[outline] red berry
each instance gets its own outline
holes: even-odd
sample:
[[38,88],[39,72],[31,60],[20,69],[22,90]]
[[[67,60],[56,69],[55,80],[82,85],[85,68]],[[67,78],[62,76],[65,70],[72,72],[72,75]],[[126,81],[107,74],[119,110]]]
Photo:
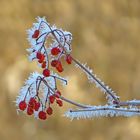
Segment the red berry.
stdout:
[[36,55],[37,59],[41,59],[42,55],[42,53],[41,52],[37,52]]
[[43,63],[44,60],[43,59],[39,59],[38,61],[39,63]]
[[26,109],[27,105],[25,101],[26,100],[24,100],[20,102],[19,105],[19,109],[23,111]]
[[57,71],[59,72],[63,72],[63,68],[61,63],[62,62],[58,61],[56,67]]
[[53,113],[53,109],[50,107],[48,107],[46,111],[48,115],[51,115]]
[[38,61],[39,63],[43,63],[45,56],[43,53],[41,57]]
[[60,49],[61,48],[55,47],[51,49],[51,54],[53,55],[57,55],[61,52]]
[[28,116],[29,115],[32,115],[34,112],[32,107],[28,106],[27,111]]
[[63,104],[62,100],[58,100],[60,99],[56,100],[56,102],[61,108],[63,105]]
[[38,115],[38,117],[42,120],[46,120],[47,116],[46,112],[42,111],[40,111]]
[[53,104],[55,100],[55,96],[51,95],[52,96],[49,96],[50,103]]
[[43,74],[45,77],[49,77],[50,75],[50,70],[46,69],[43,70]]
[[35,111],[38,111],[40,107],[40,102],[36,102],[35,107],[34,106]]
[[29,106],[34,109],[36,102],[35,98],[31,97],[29,101]]
[[60,95],[61,97],[61,92],[57,90],[55,93],[55,97],[58,98],[59,98]]
[[70,64],[72,63],[72,59],[71,55],[67,55],[66,57],[66,61],[69,65]]
[[43,61],[42,66],[42,68],[45,68],[46,66],[46,61]]
[[53,67],[57,67],[56,66],[58,62],[58,60],[52,60],[51,62],[51,66]]
[[31,97],[29,101],[29,105],[30,104],[36,103],[36,101],[34,97]]
[[32,38],[38,38],[38,37],[40,33],[40,31],[39,30],[35,30],[33,36],[32,34]]

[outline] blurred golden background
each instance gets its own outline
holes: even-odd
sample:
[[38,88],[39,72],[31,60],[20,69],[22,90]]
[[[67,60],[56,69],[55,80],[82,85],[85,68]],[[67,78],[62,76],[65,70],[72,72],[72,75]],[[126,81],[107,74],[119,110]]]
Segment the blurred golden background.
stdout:
[[[32,140],[97,140],[140,140],[140,117],[124,118],[125,117],[111,118],[97,118],[90,120],[75,120],[71,122],[70,120],[62,116],[64,112],[71,106],[67,104],[64,105],[63,109],[55,108],[54,114],[46,121],[40,121],[28,116],[24,114],[17,115],[14,101],[24,81],[28,76],[29,74],[37,69],[36,63],[32,63],[28,62],[26,49],[30,46],[27,41],[26,29],[30,28],[35,21],[35,17],[40,16],[46,16],[46,18],[50,23],[69,31],[73,34],[73,50],[72,54],[83,63],[87,62],[90,67],[94,69],[95,73],[106,83],[121,96],[121,100],[134,99],[132,98],[140,99],[140,36],[140,0],[58,0],[0,0],[0,53],[0,70],[1,76],[0,87],[1,91],[0,104],[0,140]],[[86,76],[73,66],[67,66],[63,75],[65,76],[69,76],[69,83],[67,87],[60,87],[64,93],[65,96],[79,102],[91,104],[105,104],[105,96],[97,89],[92,85],[87,82]]]

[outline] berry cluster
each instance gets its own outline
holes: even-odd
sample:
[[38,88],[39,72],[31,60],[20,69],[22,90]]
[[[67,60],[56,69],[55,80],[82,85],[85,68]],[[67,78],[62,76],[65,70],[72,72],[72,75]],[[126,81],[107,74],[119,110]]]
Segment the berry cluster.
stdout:
[[48,117],[46,116],[51,115],[52,115],[53,111],[52,106],[51,108],[51,104],[53,104],[56,100],[56,102],[60,108],[61,107],[63,106],[63,103],[61,99],[59,98],[61,95],[60,91],[56,91],[56,93],[52,95],[49,96],[48,100],[49,104],[48,102],[48,107],[46,107],[47,105],[47,101],[46,101],[44,106],[43,103],[39,100],[39,96],[37,101],[37,98],[33,97],[32,96],[28,102],[24,99],[24,100],[19,102],[19,106],[18,106],[21,111],[25,111],[27,114],[28,115],[32,115],[36,112],[38,112],[38,118],[42,120],[46,120]]
[[[43,69],[43,74],[45,77],[49,77],[50,75],[50,70],[47,68],[46,67],[45,55],[40,52],[37,52],[36,55],[36,59],[37,57],[38,61],[41,65],[41,66],[44,70]],[[55,68],[56,68],[57,71],[61,73],[62,71],[63,73],[63,69],[64,70],[61,62],[60,59],[54,59],[54,57],[51,61],[51,66]],[[60,48],[56,47],[51,49],[51,54],[54,56],[58,55],[61,51]],[[72,62],[72,58],[70,54],[67,54],[65,59],[68,64],[71,64]],[[47,69],[44,69],[45,68]]]
[[[20,111],[24,111],[28,115],[33,115],[42,120],[47,120],[48,116],[53,114],[53,111],[52,106],[55,102],[59,107],[63,107],[63,103],[62,98],[64,101],[64,97],[61,96],[61,92],[58,90],[57,85],[57,79],[66,83],[67,83],[67,80],[52,72],[50,70],[55,68],[56,71],[60,73],[64,71],[63,64],[62,66],[61,58],[64,57],[67,64],[71,64],[73,59],[72,58],[70,54],[71,50],[70,46],[72,35],[68,32],[63,32],[63,31],[51,28],[45,21],[41,19],[42,20],[38,22],[40,23],[35,24],[33,28],[29,31],[29,40],[32,45],[32,46],[29,50],[31,60],[37,60],[37,61],[39,65],[42,69],[42,74],[40,74],[25,86],[25,90],[27,90],[27,92],[23,92],[23,95],[20,95],[19,99],[17,99],[17,104]],[[49,36],[50,38],[50,34],[51,34],[52,40],[52,44],[48,45],[48,47],[46,47],[46,41]],[[47,90],[42,89],[42,82],[43,84]],[[44,27],[49,26],[46,28]]]
[[[51,56],[52,54],[53,58],[51,61],[51,66],[55,68],[57,68],[55,69],[59,72],[63,72],[64,69],[63,68],[62,64],[60,60],[61,56],[65,54],[65,57],[66,62],[69,64],[73,63],[72,62],[72,58],[70,54],[66,54],[65,53],[65,49],[58,46],[56,47],[51,48]],[[45,56],[46,55],[40,52],[42,51],[38,51],[36,54],[36,58],[37,58],[39,63],[40,63],[42,68],[45,70],[43,70],[43,74],[45,77],[49,77],[50,75],[50,70],[48,68],[46,69],[43,68],[46,68],[47,64],[46,66]],[[33,36],[32,34],[32,38],[37,39],[39,36],[40,32],[39,30],[35,30]],[[53,57],[58,56],[59,55],[59,57],[57,59]]]
[[[51,66],[55,68],[57,68],[55,69],[59,72],[63,72],[63,70],[64,70],[61,62],[60,59],[57,59],[53,59],[51,62]],[[64,50],[63,49],[65,48],[55,47],[51,49],[51,54],[52,56],[56,56],[59,55],[59,58],[62,58],[60,57],[64,54]],[[70,54],[66,54],[65,58],[66,56],[66,59],[65,59],[68,64],[71,64],[72,62],[72,56],[71,58]]]

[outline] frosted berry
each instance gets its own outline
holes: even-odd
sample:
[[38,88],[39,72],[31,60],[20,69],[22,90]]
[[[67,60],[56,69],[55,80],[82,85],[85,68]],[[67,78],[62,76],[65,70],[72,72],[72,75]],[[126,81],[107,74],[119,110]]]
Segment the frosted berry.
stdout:
[[37,52],[36,55],[37,59],[41,59],[42,55],[42,53],[41,52]]
[[62,100],[58,100],[60,99],[56,100],[56,102],[61,108],[63,105],[63,104]]
[[40,31],[39,30],[35,30],[34,35],[33,33],[32,38],[38,38],[38,37],[40,33]]
[[53,67],[57,67],[56,66],[58,62],[58,60],[52,60],[51,62],[51,66]]
[[49,98],[51,104],[53,104],[55,100],[55,98],[52,94]]
[[60,49],[61,48],[55,47],[51,49],[51,54],[53,55],[57,55],[61,52]]
[[28,106],[27,110],[27,114],[30,115],[32,115],[34,112],[33,108],[29,106]]
[[42,111],[41,110],[38,114],[38,117],[42,120],[46,120],[47,116],[46,112]]
[[44,60],[43,59],[39,59],[38,61],[39,63],[43,63]]
[[19,109],[23,111],[26,109],[27,105],[25,101],[26,100],[22,101],[19,103]]
[[46,66],[46,61],[43,61],[42,66],[40,67],[45,68]]
[[56,65],[56,68],[58,72],[63,72],[63,68],[61,62],[59,60]]
[[34,108],[35,111],[38,111],[40,107],[40,102],[36,102]]
[[50,70],[46,69],[43,70],[43,74],[45,77],[49,77],[50,75]]
[[70,64],[72,63],[72,59],[71,55],[66,55],[66,61],[69,65]]
[[53,109],[50,107],[48,107],[46,111],[48,115],[51,115],[53,113]]
[[29,104],[33,104],[37,102],[36,101],[34,97],[31,97],[29,101]]
[[29,101],[29,106],[34,109],[36,102],[35,98],[31,97]]
[[60,95],[61,97],[61,92],[57,90],[55,93],[55,97],[58,98],[59,98]]
[[38,61],[39,63],[43,63],[44,59],[45,59],[45,55],[43,54],[42,54],[40,59]]

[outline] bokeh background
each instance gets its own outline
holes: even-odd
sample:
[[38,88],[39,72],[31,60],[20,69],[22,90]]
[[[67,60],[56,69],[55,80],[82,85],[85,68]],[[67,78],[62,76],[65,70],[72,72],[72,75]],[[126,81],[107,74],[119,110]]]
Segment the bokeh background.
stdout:
[[[140,140],[140,117],[124,118],[125,117],[112,118],[97,118],[90,120],[73,120],[72,122],[61,115],[72,105],[65,104],[63,109],[55,108],[54,115],[46,121],[40,121],[22,114],[17,115],[14,101],[20,89],[30,72],[37,70],[36,63],[32,63],[28,62],[26,49],[30,46],[27,41],[26,29],[31,27],[37,16],[45,16],[50,23],[69,31],[73,34],[73,50],[72,54],[83,63],[87,62],[90,67],[94,69],[94,72],[114,90],[121,96],[121,100],[134,99],[132,98],[140,99],[140,17],[140,0],[0,0],[0,83],[0,140],[10,140],[8,139],[19,140],[68,140]],[[65,71],[63,75],[69,77],[69,83],[67,87],[60,87],[64,95],[69,98],[79,102],[91,104],[103,104],[106,102],[105,97],[101,92],[92,85],[87,82],[86,76],[72,65],[65,67]]]

